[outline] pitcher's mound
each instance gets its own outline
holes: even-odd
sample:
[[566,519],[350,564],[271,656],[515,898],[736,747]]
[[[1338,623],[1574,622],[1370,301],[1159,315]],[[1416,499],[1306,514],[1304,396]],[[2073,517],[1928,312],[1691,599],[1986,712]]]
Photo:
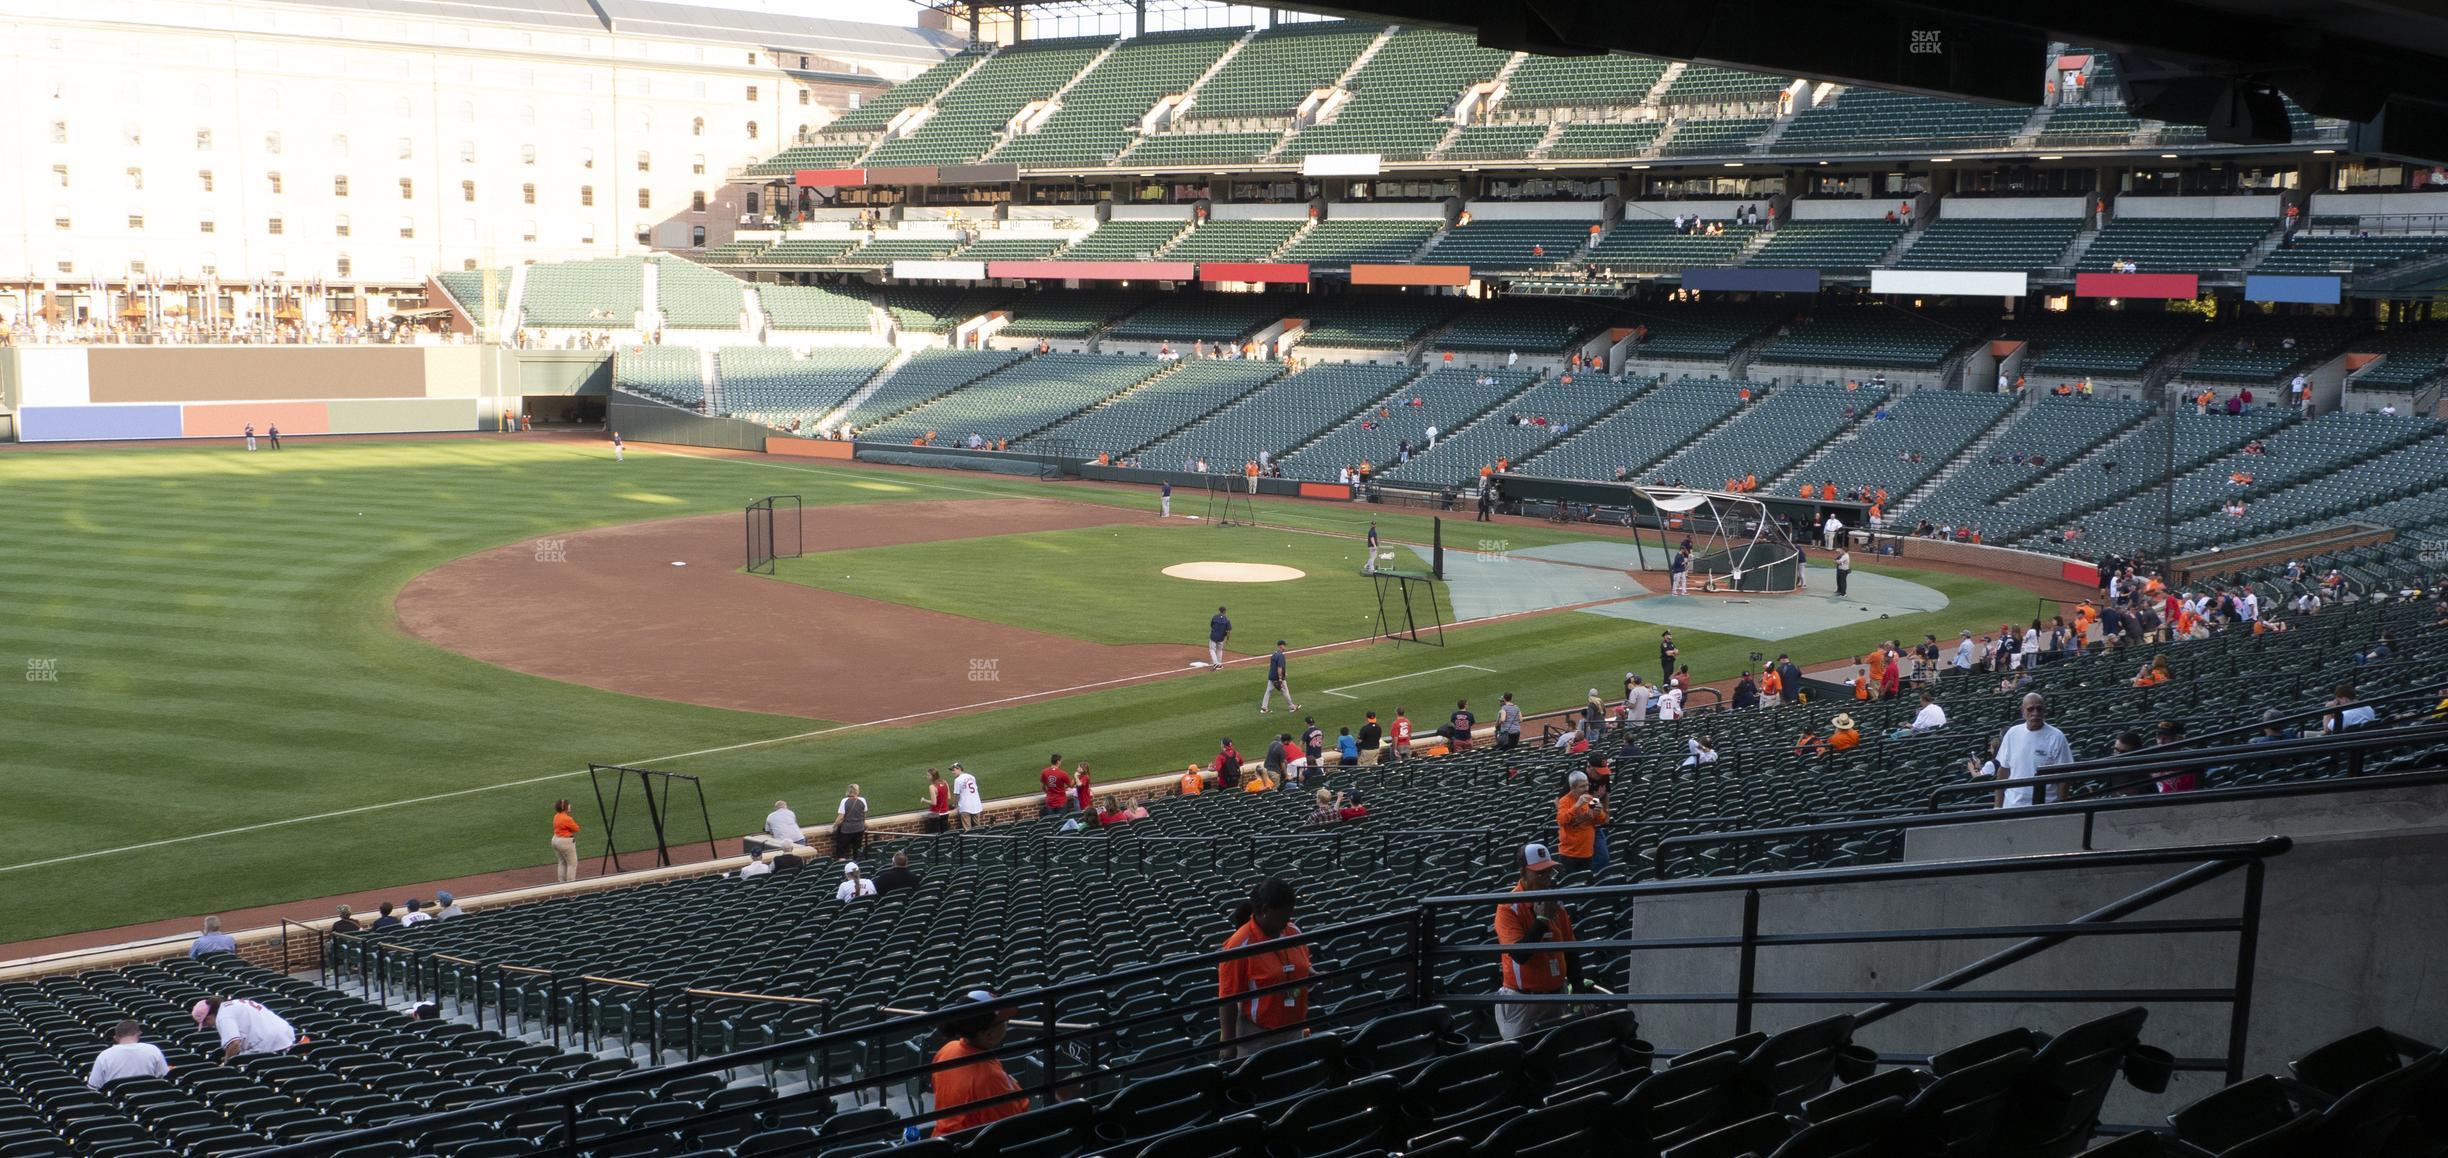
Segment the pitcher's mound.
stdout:
[[1164,569],[1163,575],[1198,581],[1233,583],[1265,583],[1295,580],[1305,577],[1305,571],[1282,565],[1208,561],[1175,564]]

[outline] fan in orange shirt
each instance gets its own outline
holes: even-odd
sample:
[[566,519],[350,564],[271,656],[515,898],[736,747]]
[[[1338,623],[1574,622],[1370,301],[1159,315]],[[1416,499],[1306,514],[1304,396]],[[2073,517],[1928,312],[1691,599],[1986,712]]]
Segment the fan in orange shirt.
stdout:
[[[1295,1028],[1306,1020],[1307,990],[1304,983],[1311,975],[1310,956],[1306,944],[1279,947],[1222,962],[1218,967],[1219,996],[1229,1002],[1221,1006],[1222,1039],[1233,1053],[1243,1055],[1293,1039],[1291,1034],[1273,1032]],[[1300,934],[1292,920],[1298,902],[1293,886],[1279,877],[1269,877],[1253,889],[1248,918],[1221,947],[1228,952]]]
[[[975,1010],[968,1016],[945,1024],[943,1030],[951,1039],[933,1055],[935,1064],[958,1063],[932,1073],[935,1108],[940,1115],[932,1133],[940,1138],[1026,1112],[1029,1101],[1024,1097],[1008,1097],[1020,1092],[1017,1084],[993,1053],[1004,1041],[1012,1010],[995,1008],[996,996],[988,990],[972,990],[955,999],[948,1008]],[[1008,1099],[983,1106],[976,1104],[999,1096]]]
[[1861,737],[1851,716],[1845,713],[1839,713],[1831,719],[1832,732],[1827,740],[1828,748],[1835,751],[1849,750],[1860,744]]

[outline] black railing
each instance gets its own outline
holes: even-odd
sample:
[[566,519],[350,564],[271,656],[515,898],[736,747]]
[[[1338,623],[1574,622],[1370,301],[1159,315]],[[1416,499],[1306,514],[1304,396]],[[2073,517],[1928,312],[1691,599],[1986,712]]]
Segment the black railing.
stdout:
[[[1239,949],[1192,955],[997,998],[997,1006],[1018,1013],[1006,1042],[988,1054],[1028,1069],[1020,1091],[991,1101],[1036,1100],[1043,1104],[1101,1091],[1132,1075],[1168,1072],[1211,1055],[1217,1047],[1179,1037],[1183,1011],[1215,1009],[1251,994],[1168,1001],[1152,1012],[1066,1019],[1064,1010],[1082,998],[1215,969],[1225,962],[1295,946],[1359,945],[1341,962],[1322,956],[1310,979],[1257,989],[1260,994],[1359,978],[1358,992],[1321,1011],[1313,1000],[1304,1024],[1251,1034],[1230,1046],[1278,1040],[1436,1002],[1464,1005],[1510,1002],[1627,1005],[1731,1005],[1743,1033],[1762,1007],[1866,1002],[1861,1021],[1876,1021],[1921,1004],[2147,1002],[2232,1005],[2225,1056],[2178,1059],[2178,1067],[2240,1075],[2247,1035],[2264,860],[2290,847],[2283,837],[2248,844],[2002,859],[1923,866],[1891,866],[1563,890],[1432,897],[1417,908],[1338,924]],[[939,1069],[919,1043],[942,1025],[974,1014],[972,1007],[922,1013],[877,1008],[891,1019],[435,1113],[281,1147],[267,1154],[319,1155],[469,1122],[557,1123],[536,1154],[568,1154],[645,1141],[675,1131],[752,1124],[756,1115],[831,1106],[838,1097],[873,1093],[882,1105],[900,1090],[912,1112],[842,1136],[840,1143],[892,1136],[941,1116],[922,1107],[920,1088]],[[1494,943],[1439,943],[1438,928],[1485,927],[1495,905],[1525,900],[1555,900],[1586,909],[1611,903],[1624,913],[1642,899],[1737,894],[1743,901],[1742,930],[1734,936],[1600,939],[1565,943],[1558,951],[1622,955],[1623,981],[1550,997],[1440,992],[1436,962],[1484,960],[1510,947]],[[1896,882],[2164,866],[2185,869],[2084,915],[2058,922],[1826,932],[1780,932],[1762,929],[1760,898],[1777,891],[1889,885]],[[1971,982],[2070,941],[2093,936],[2190,936],[2205,933],[2235,933],[2234,981],[2224,986],[1965,990]],[[1806,946],[1963,942],[2003,938],[2018,943],[1905,991],[1766,991],[1756,983],[1761,953]],[[600,1095],[750,1067],[770,1069],[806,1064],[809,1088],[747,1107],[717,1109],[654,1127],[582,1134],[578,1106]],[[1644,993],[1636,983],[1641,952],[1729,948],[1739,955],[1730,991]],[[2127,917],[2241,869],[2248,877],[2236,916],[2138,921]],[[1152,1026],[1158,1040],[1126,1056],[1120,1046],[1135,1028]],[[687,993],[686,1000],[771,1000],[769,994]],[[867,1059],[839,1077],[820,1061],[839,1054]]]
[[1855,819],[1743,830],[1713,831],[1666,837],[1658,843],[1657,868],[1661,877],[1674,877],[1678,860],[1699,850],[1734,845],[1831,843],[1848,838],[1988,821],[2074,816],[2083,818],[2081,849],[2091,850],[2098,816],[2132,810],[2448,784],[2448,769],[2364,775],[2368,755],[2426,742],[2448,744],[2448,724],[2201,750],[2147,760],[2129,758],[2067,766],[2075,772],[2015,781],[1975,780],[1943,787],[1939,792],[1990,795],[2007,787],[2044,786],[2059,779],[2085,785],[2113,775],[2121,782],[2140,786],[2174,773],[2228,770],[2257,763],[2295,763],[2326,758],[2332,768],[2326,776],[2275,783],[2128,796],[2096,797],[2004,809],[1984,807],[1919,810]]
[[2448,742],[2448,723],[2395,728],[2367,728],[2295,739],[2212,748],[2143,749],[2133,754],[2062,765],[2063,770],[2017,779],[1968,780],[1932,788],[1927,804],[1932,811],[1944,810],[1950,800],[2027,789],[2036,793],[2053,786],[2100,792],[2155,791],[2159,780],[2182,774],[2242,765],[2323,760],[2327,770],[2318,779],[2362,776],[2371,757],[2387,758],[2399,749]]
[[[2242,1080],[2262,896],[2263,861],[2292,847],[2288,838],[2274,836],[2250,843],[2127,852],[2093,852],[1918,865],[1890,865],[1558,890],[1431,897],[1421,901],[1430,957],[1493,957],[1519,948],[1492,941],[1457,945],[1437,939],[1437,914],[1450,909],[1483,914],[1507,902],[1556,901],[1573,908],[1612,905],[1627,914],[1639,900],[1736,893],[1742,901],[1740,931],[1732,935],[1596,939],[1542,944],[1542,949],[1577,955],[1622,955],[1621,991],[1547,994],[1441,993],[1436,1000],[1449,1005],[1709,1005],[1733,1007],[1736,1034],[1749,1033],[1759,1007],[1869,1002],[1854,1024],[1870,1024],[1922,1004],[2142,1003],[2221,1004],[2231,1006],[2225,1053],[2218,1057],[2179,1058],[2176,1068],[2220,1072],[2228,1083]],[[2185,870],[2074,918],[2054,922],[1871,929],[1836,932],[1766,932],[1761,927],[1762,895],[1778,891],[2175,865]],[[2237,936],[2231,983],[2207,987],[2110,987],[1964,990],[1963,986],[2060,945],[2091,936],[2193,936],[2225,932]],[[1786,948],[1991,940],[2015,937],[2016,943],[1905,991],[1763,990],[1757,982],[1761,952]],[[1730,949],[1737,957],[1730,991],[1654,992],[1640,988],[1640,953]],[[2240,870],[2247,876],[2235,917],[2126,920],[2133,914]]]
[[[1181,1004],[1212,1009],[1260,994],[1317,986],[1394,966],[1406,980],[1398,991],[1358,1003],[1339,1003],[1331,1014],[1315,1013],[1301,1026],[1246,1034],[1239,1042],[1292,1039],[1311,1030],[1351,1023],[1426,1003],[1418,972],[1420,912],[1411,910],[1347,922],[1246,947],[1179,958],[1001,997],[996,1006],[1020,1013],[1005,1044],[987,1053],[999,1061],[1032,1060],[1032,1079],[1019,1092],[966,1107],[1033,1098],[1047,1105],[1085,1090],[1090,1082],[1109,1082],[1130,1074],[1165,1072],[1212,1051],[1183,1040],[1179,1049],[1156,1048],[1119,1062],[1101,1044],[1134,1027],[1180,1017],[1180,1007],[1083,1024],[1059,1016],[1067,1001],[1178,973],[1211,971],[1227,961],[1357,935],[1391,934],[1383,952],[1345,965],[1321,965],[1307,981],[1270,986],[1230,998],[1205,998]],[[294,1156],[321,1155],[463,1123],[524,1121],[539,1111],[558,1117],[561,1133],[534,1153],[568,1155],[792,1109],[829,1107],[843,1095],[917,1088],[937,1071],[962,1062],[872,1065],[865,1074],[837,1079],[828,1072],[816,1075],[807,1089],[749,1107],[711,1110],[680,1122],[581,1137],[578,1106],[601,1094],[659,1086],[670,1081],[752,1067],[784,1066],[846,1050],[867,1057],[889,1057],[892,1045],[924,1038],[946,1023],[972,1017],[975,1008],[952,1008],[861,1025],[526,1095],[506,1097],[280,1147],[263,1153]],[[940,1116],[919,1111],[840,1139],[893,1136]]]

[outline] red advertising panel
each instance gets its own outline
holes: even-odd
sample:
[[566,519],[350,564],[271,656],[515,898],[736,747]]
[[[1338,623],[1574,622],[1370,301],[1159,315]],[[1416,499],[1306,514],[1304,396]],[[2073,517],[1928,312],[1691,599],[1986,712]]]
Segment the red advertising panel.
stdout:
[[994,279],[1015,278],[1051,280],[1070,279],[1086,280],[1189,281],[1195,278],[1196,264],[1187,262],[1074,262],[1052,261],[993,261],[987,263],[987,276]]
[[1458,286],[1468,284],[1471,279],[1469,267],[1465,265],[1354,265],[1349,274],[1353,285],[1440,286]]
[[1305,284],[1310,281],[1309,265],[1298,263],[1240,263],[1204,262],[1199,265],[1199,279],[1209,282],[1278,283]]
[[797,170],[794,175],[794,184],[799,187],[822,187],[861,186],[867,184],[864,169],[850,168],[846,169],[807,169]]
[[2077,297],[2191,300],[2198,296],[2198,276],[2192,274],[2092,273],[2077,273],[2075,292]]

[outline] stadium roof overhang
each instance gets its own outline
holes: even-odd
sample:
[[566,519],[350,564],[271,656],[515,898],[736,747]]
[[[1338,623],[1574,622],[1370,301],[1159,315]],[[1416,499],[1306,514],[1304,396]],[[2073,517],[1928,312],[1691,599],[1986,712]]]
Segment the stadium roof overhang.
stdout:
[[2004,103],[2038,104],[2044,94],[2029,65],[2053,39],[2117,52],[2137,115],[2210,127],[2213,139],[2242,144],[2284,143],[2288,128],[2280,91],[2315,115],[2369,123],[2355,151],[2431,159],[2448,158],[2448,93],[2438,81],[2448,70],[2448,7],[2415,0],[2351,0],[2323,5],[2286,0],[2074,0],[2041,6],[2012,6],[1989,0],[1744,0],[1738,3],[1628,3],[1612,0],[1330,0],[1290,5],[1304,10],[1473,31],[1490,47],[1556,54],[1620,51],[1778,71],[1834,81]]

